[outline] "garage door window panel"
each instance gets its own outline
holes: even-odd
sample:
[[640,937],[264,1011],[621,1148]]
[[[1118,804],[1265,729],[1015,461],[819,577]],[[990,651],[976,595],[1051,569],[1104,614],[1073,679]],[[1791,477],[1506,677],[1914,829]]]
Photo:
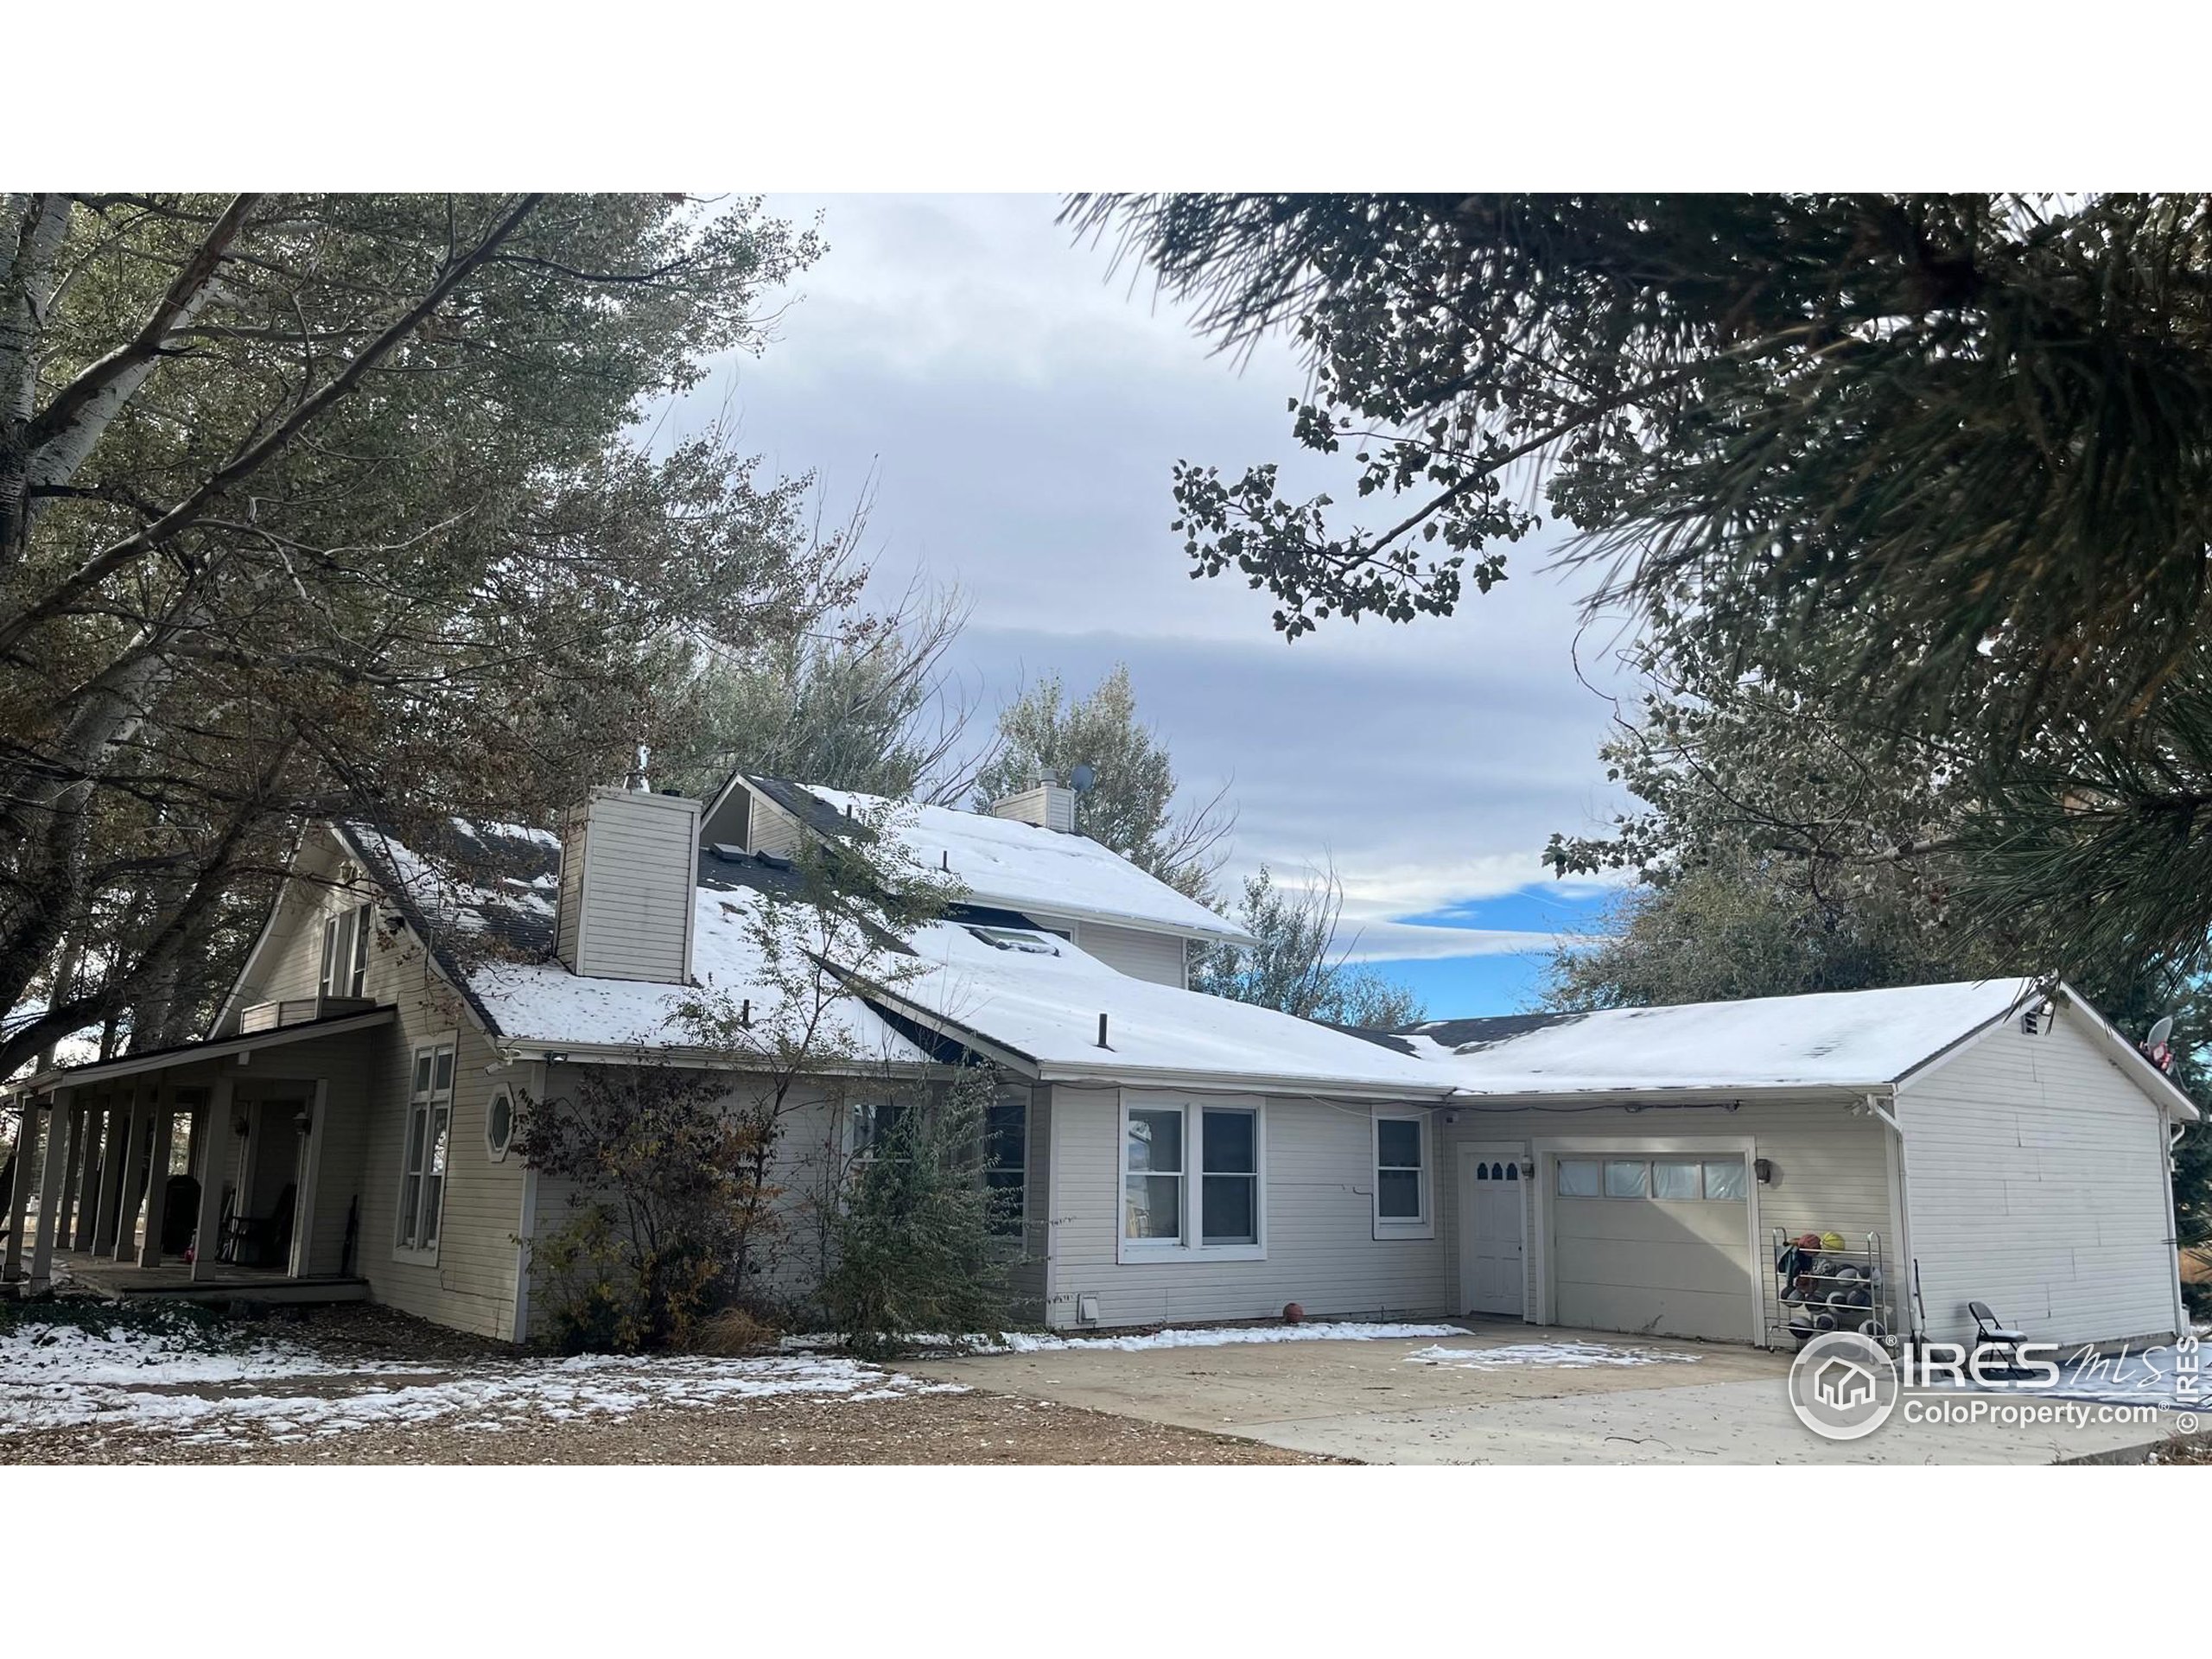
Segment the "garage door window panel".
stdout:
[[1698,1161],[1680,1160],[1655,1160],[1652,1165],[1652,1197],[1662,1201],[1685,1201],[1700,1199],[1702,1195],[1701,1166]]
[[1613,1198],[1642,1198],[1650,1197],[1649,1165],[1641,1160],[1606,1160],[1604,1169],[1604,1191],[1606,1197]]
[[1563,1159],[1557,1163],[1557,1192],[1561,1198],[1596,1198],[1601,1195],[1600,1166],[1596,1160]]
[[1746,1202],[1747,1186],[1745,1164],[1741,1159],[1707,1161],[1703,1166],[1705,1196],[1709,1200],[1736,1202]]

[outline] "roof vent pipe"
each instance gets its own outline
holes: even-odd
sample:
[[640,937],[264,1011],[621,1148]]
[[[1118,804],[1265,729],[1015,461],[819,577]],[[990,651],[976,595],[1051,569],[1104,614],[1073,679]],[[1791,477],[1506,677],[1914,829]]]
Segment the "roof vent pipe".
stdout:
[[1099,1016],[1096,1046],[1103,1049],[1109,1048],[1109,1015],[1102,1012]]

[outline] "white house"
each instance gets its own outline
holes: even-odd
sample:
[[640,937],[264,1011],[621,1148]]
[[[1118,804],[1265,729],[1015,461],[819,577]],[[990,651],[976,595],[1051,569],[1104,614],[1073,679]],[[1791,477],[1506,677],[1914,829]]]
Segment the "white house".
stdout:
[[[2198,1114],[2171,1081],[2069,990],[2005,982],[1604,1013],[1428,1023],[1398,1033],[1348,1033],[1187,989],[1191,945],[1240,939],[1237,928],[1077,834],[1069,792],[1043,786],[981,814],[915,807],[892,826],[918,861],[959,876],[966,902],[906,939],[912,973],[840,1014],[871,1075],[933,1076],[965,1056],[990,1060],[1007,1081],[992,1119],[993,1181],[1020,1195],[1022,1292],[1044,1321],[1064,1329],[1269,1317],[1294,1300],[1314,1316],[1465,1314],[1774,1345],[1815,1319],[1955,1338],[1977,1299],[2032,1336],[2070,1344],[2169,1337],[2185,1328],[2176,1270],[2170,1143]],[[318,826],[216,1027],[203,1042],[34,1077],[24,1104],[59,1130],[20,1164],[7,1269],[44,1280],[55,1267],[140,1294],[365,1296],[462,1328],[521,1339],[532,1331],[531,1245],[565,1212],[566,1197],[512,1153],[514,1091],[557,1096],[583,1067],[648,1055],[696,1065],[671,1020],[695,982],[766,997],[745,918],[778,888],[801,841],[851,835],[875,803],[777,779],[737,777],[711,802],[599,790],[556,835],[458,823],[433,858],[365,825]],[[144,1170],[173,1124],[190,1125],[188,1225]],[[826,1098],[793,1151],[847,1144]],[[41,1224],[26,1250],[20,1220],[35,1189]],[[181,1240],[219,1240],[183,1264]]]

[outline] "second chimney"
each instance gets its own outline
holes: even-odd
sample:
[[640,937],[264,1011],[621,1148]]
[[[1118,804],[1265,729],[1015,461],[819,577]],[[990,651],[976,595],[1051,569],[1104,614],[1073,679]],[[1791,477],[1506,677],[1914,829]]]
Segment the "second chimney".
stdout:
[[1026,791],[994,801],[987,810],[992,816],[1022,822],[1062,833],[1074,834],[1076,828],[1076,792],[1057,784],[1040,783]]

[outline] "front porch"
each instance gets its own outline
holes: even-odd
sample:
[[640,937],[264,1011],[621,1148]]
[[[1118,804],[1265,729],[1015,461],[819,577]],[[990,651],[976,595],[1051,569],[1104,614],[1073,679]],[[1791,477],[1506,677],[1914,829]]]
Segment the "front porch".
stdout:
[[368,1300],[367,1280],[340,1274],[292,1274],[288,1269],[255,1268],[218,1260],[200,1272],[196,1262],[167,1259],[150,1268],[73,1249],[56,1252],[52,1266],[53,1285],[86,1291],[113,1301],[132,1300],[313,1305]]
[[44,1074],[22,1091],[15,1178],[8,1192],[0,1294],[35,1294],[64,1283],[111,1297],[301,1301],[364,1300],[368,1287],[358,1274],[359,1175],[375,1030],[392,1019],[391,1009],[372,1007]]

